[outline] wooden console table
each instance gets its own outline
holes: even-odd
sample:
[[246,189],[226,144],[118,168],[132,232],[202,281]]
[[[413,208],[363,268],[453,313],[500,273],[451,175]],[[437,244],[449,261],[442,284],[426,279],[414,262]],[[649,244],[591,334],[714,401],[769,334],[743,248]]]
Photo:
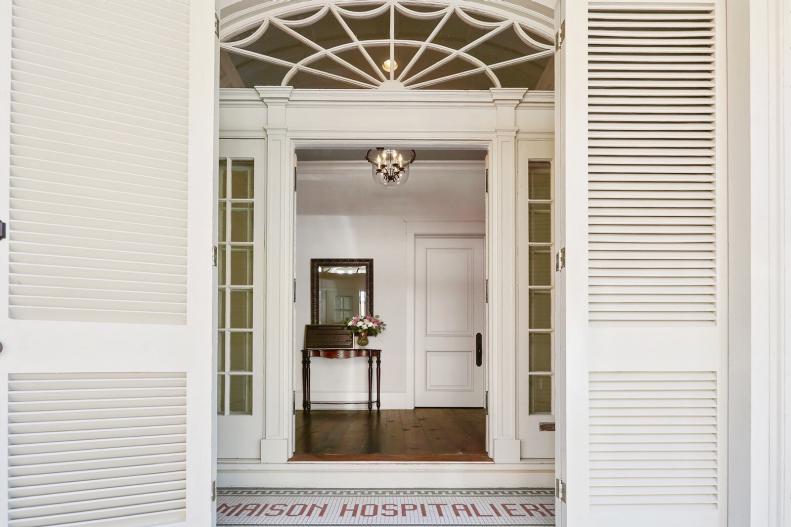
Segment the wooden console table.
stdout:
[[306,348],[301,350],[302,356],[303,411],[310,413],[312,403],[310,393],[310,372],[311,358],[346,359],[364,357],[368,357],[368,401],[315,401],[316,404],[367,404],[368,410],[372,410],[374,401],[372,397],[373,373],[373,361],[376,360],[376,409],[380,410],[381,349],[364,348]]

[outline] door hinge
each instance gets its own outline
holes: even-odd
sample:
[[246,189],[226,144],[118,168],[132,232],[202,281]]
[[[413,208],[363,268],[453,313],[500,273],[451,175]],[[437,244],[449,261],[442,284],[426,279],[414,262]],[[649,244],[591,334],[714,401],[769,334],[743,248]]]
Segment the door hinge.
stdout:
[[565,482],[558,478],[557,478],[555,482],[555,497],[565,503],[567,494],[566,486]]
[[214,27],[215,36],[219,38],[219,34],[220,20],[219,16],[216,12],[215,14]]
[[292,394],[292,415],[296,415],[296,391],[293,391]]
[[488,279],[489,278],[485,279],[485,303],[488,304],[489,302],[489,281]]
[[564,269],[566,265],[565,246],[556,253],[555,258],[555,270],[558,272]]
[[487,193],[488,195],[489,189],[489,170],[487,167],[485,170],[485,193]]
[[295,165],[294,170],[294,192],[297,192],[297,168]]
[[218,248],[216,244],[212,248],[212,262],[214,267],[217,267],[218,263]]
[[555,35],[555,45],[556,51],[560,49],[565,39],[565,20],[561,22],[560,27]]
[[216,501],[217,494],[216,487],[216,480],[214,481],[212,481],[211,488],[211,500],[212,502]]
[[4,221],[0,221],[0,240],[4,240],[6,238],[7,232],[7,225]]
[[487,389],[485,392],[485,411],[486,415],[488,415],[489,405],[489,393]]
[[296,300],[297,292],[296,294],[297,289],[296,282],[296,278],[294,278],[293,281],[293,289],[292,294],[293,292],[292,301],[292,302],[296,303],[297,298]]

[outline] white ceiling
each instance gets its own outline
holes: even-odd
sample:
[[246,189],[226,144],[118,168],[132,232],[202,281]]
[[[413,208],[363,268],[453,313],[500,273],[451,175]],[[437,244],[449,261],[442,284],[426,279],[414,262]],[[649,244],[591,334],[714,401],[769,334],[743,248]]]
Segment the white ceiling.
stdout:
[[[359,161],[300,161],[298,167],[297,214],[302,215],[396,216],[402,218],[483,221],[485,214],[484,203],[485,169],[484,160],[447,161],[429,160],[419,150],[417,160],[412,167],[409,181],[402,186],[388,189],[372,181],[371,166],[359,155],[355,158]],[[341,155],[348,155],[354,151],[345,150]],[[298,157],[305,160],[304,151]]]

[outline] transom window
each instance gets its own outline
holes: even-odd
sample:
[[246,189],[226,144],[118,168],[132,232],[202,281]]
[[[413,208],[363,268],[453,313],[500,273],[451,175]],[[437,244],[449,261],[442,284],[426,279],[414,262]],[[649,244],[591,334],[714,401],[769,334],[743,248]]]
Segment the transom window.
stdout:
[[471,3],[432,0],[428,1],[388,0],[321,0],[290,10],[274,11],[225,24],[221,38],[221,86],[236,88],[279,85],[301,88],[418,89],[484,89],[503,87],[516,87],[534,89],[553,89],[553,37],[543,24],[482,8]]

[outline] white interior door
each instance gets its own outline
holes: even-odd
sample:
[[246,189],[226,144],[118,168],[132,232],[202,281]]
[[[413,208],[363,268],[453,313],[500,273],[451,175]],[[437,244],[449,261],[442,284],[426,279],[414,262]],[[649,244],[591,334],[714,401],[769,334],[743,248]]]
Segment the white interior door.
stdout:
[[725,163],[723,158],[724,2],[591,1],[565,3],[560,73],[559,171],[564,175],[562,235],[557,240],[566,247],[567,264],[557,281],[559,301],[565,308],[559,333],[559,376],[558,419],[561,462],[559,475],[568,491],[559,506],[559,525],[659,527],[671,520],[678,527],[711,527],[725,525],[727,489],[725,455],[727,296],[724,251],[726,236]]
[[264,252],[266,199],[265,188],[265,142],[261,139],[222,139],[219,150],[218,211],[218,356],[217,370],[218,458],[260,460],[264,425],[263,391],[264,387],[264,366],[263,339],[265,322],[264,311],[265,256]]
[[[415,262],[415,405],[419,407],[483,407],[484,403],[485,339],[484,239],[480,237],[418,237],[416,241]],[[481,341],[482,361],[476,362],[477,339]]]
[[214,339],[212,246],[215,158],[215,51],[213,1],[105,0],[1,0],[0,13],[0,219],[9,221],[9,239],[0,242],[0,413],[0,524],[14,527],[67,525],[211,525],[214,518],[211,485],[213,473],[212,431],[214,410],[212,349]]

